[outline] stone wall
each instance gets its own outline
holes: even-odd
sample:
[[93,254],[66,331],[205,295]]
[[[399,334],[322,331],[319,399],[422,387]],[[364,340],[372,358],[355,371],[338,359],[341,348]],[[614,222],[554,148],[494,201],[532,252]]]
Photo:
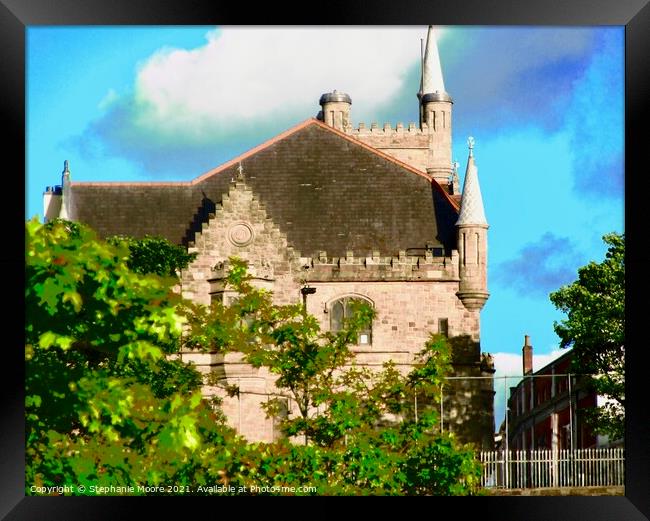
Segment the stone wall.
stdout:
[[252,274],[263,280],[272,280],[275,300],[279,303],[293,302],[300,293],[296,281],[300,275],[300,263],[299,256],[288,244],[286,237],[268,217],[262,204],[254,197],[251,189],[242,181],[235,181],[232,185],[229,193],[223,195],[222,203],[218,205],[208,222],[203,224],[202,231],[196,234],[194,242],[189,245],[188,252],[198,252],[196,260],[182,273],[182,290],[185,297],[206,305],[210,304],[212,289],[211,281],[220,279],[219,270],[214,267],[223,264],[230,256],[237,256],[247,261],[251,267]]
[[[300,302],[300,288],[307,283],[317,291],[307,297],[307,311],[318,319],[323,330],[330,330],[330,307],[337,299],[348,296],[360,296],[370,301],[378,314],[372,327],[372,343],[353,347],[358,364],[377,368],[392,359],[404,374],[410,370],[415,354],[423,348],[431,333],[439,333],[440,319],[445,319],[450,336],[464,335],[467,340],[457,351],[456,372],[469,377],[490,373],[489,363],[480,356],[479,338],[480,334],[479,311],[466,309],[456,295],[459,290],[458,253],[454,250],[450,257],[434,257],[429,251],[423,256],[407,256],[403,251],[396,257],[387,257],[376,251],[371,257],[355,257],[353,251],[341,258],[328,258],[325,251],[316,258],[304,258],[290,247],[285,236],[267,215],[265,209],[242,179],[236,180],[189,247],[189,251],[198,253],[197,259],[182,273],[181,284],[183,296],[207,305],[212,299],[224,297],[223,279],[228,269],[228,257],[237,256],[247,261],[255,284],[273,291],[274,301],[279,304]],[[273,441],[279,434],[276,422],[266,417],[260,405],[278,392],[274,385],[275,378],[265,369],[256,369],[243,362],[241,354],[181,352],[182,359],[192,361],[203,374],[211,373],[217,384],[204,387],[205,395],[222,398],[222,408],[230,424],[251,441]],[[445,422],[464,439],[489,449],[493,431],[491,380],[468,380],[450,383],[445,404]],[[230,397],[225,386],[234,386],[239,392]]]
[[445,128],[434,129],[423,123],[422,128],[416,127],[415,123],[411,123],[405,128],[400,122],[394,129],[390,123],[386,123],[381,127],[376,123],[372,123],[369,128],[363,122],[356,128],[349,127],[344,129],[347,134],[423,172],[431,171],[434,178],[444,186],[452,170],[451,147],[451,123]]

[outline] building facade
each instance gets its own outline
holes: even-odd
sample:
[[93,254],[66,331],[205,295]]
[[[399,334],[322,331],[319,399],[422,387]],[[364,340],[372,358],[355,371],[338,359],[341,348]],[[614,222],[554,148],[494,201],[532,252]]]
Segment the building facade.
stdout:
[[[455,376],[484,377],[494,374],[492,359],[480,349],[480,312],[489,295],[487,288],[487,235],[488,231],[471,139],[462,194],[451,157],[453,100],[445,90],[434,32],[429,28],[418,96],[419,124],[351,126],[351,97],[335,90],[320,97],[320,113],[270,140],[191,181],[175,183],[104,183],[72,182],[66,162],[62,185],[45,191],[45,218],[62,217],[87,223],[101,235],[162,236],[197,253],[195,261],[181,274],[182,295],[202,304],[231,298],[223,283],[231,255],[245,259],[257,285],[272,291],[275,303],[300,302],[303,288],[308,285],[313,292],[306,297],[307,311],[317,317],[324,330],[338,327],[350,299],[364,299],[378,312],[371,329],[361,335],[354,349],[357,364],[377,368],[390,359],[406,373],[431,333],[444,333],[452,339]],[[259,406],[276,390],[272,374],[244,363],[238,354],[182,352],[203,372],[217,374],[219,385],[205,387],[205,393],[223,398],[223,409],[232,425],[250,440],[272,441],[278,434],[275,421],[266,417]],[[450,380],[445,387],[444,422],[463,440],[485,449],[493,448],[493,384],[491,379]],[[236,385],[240,391],[237,397],[227,396],[224,385]]]
[[511,387],[508,403],[508,438],[509,448],[513,450],[533,450],[542,449],[551,450],[584,449],[611,446],[606,436],[595,435],[585,420],[585,412],[589,409],[603,404],[603,398],[590,389],[585,379],[571,373],[572,352],[569,351],[537,371],[533,372],[533,348],[526,334],[522,354],[522,370],[524,378],[517,386]]

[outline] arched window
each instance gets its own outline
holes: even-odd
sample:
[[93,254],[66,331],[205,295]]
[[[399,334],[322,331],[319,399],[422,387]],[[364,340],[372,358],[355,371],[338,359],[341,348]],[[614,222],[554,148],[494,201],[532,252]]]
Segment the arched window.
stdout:
[[[338,299],[330,304],[330,328],[332,332],[338,332],[344,327],[345,321],[353,315],[354,303],[363,302],[372,305],[368,300],[362,298],[349,296]],[[360,331],[357,344],[362,345],[368,345],[372,344],[372,327],[370,323],[366,328]]]

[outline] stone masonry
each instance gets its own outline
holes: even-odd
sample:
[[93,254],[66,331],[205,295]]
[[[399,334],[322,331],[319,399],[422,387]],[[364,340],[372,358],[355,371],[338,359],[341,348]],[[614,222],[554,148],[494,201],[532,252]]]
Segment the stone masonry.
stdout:
[[[467,335],[470,347],[457,353],[454,359],[456,376],[486,376],[493,371],[490,359],[480,357],[478,343],[480,335],[479,311],[467,309],[457,296],[460,286],[458,252],[454,249],[449,257],[434,257],[429,251],[423,256],[408,256],[403,251],[396,257],[381,256],[378,251],[373,257],[355,257],[352,251],[344,258],[329,258],[324,250],[316,257],[303,257],[288,244],[286,237],[273,222],[242,177],[233,181],[229,190],[187,250],[198,253],[197,258],[182,275],[182,292],[185,297],[207,305],[215,298],[228,298],[222,283],[231,255],[247,260],[256,285],[271,290],[276,303],[281,304],[299,301],[302,284],[307,283],[317,291],[307,299],[307,311],[318,319],[323,330],[330,329],[329,309],[332,303],[343,296],[365,298],[377,310],[377,318],[372,325],[372,345],[353,346],[357,365],[379,368],[391,359],[404,374],[410,370],[416,353],[423,348],[431,333],[439,332],[440,320],[444,318],[449,336]],[[206,394],[219,396],[223,401],[223,409],[232,426],[249,439],[255,441],[273,441],[279,434],[273,419],[266,418],[260,406],[271,395],[279,392],[274,385],[274,377],[264,369],[256,369],[242,362],[241,354],[198,353],[182,352],[182,359],[192,361],[202,373],[215,372],[220,380],[220,386],[205,387]],[[482,428],[483,436],[476,436],[476,411],[490,411],[488,400],[492,400],[491,383],[477,392],[477,381],[449,381],[445,403],[445,423],[468,439],[483,444],[490,444],[491,428]],[[229,397],[225,390],[226,385],[239,388],[239,396]]]

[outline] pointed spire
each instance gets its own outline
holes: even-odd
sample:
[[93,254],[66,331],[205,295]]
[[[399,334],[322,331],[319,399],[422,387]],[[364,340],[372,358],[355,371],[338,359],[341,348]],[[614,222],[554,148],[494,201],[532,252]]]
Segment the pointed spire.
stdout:
[[70,161],[66,160],[64,162],[64,169],[62,173],[62,184],[66,184],[65,183],[70,181],[70,177],[69,162]]
[[460,213],[456,225],[487,225],[478,177],[478,170],[475,164],[473,152],[474,144],[474,140],[471,136],[468,140],[469,154],[462,195]]
[[422,94],[442,93],[446,93],[445,89],[436,37],[433,26],[429,26],[428,31],[422,69],[422,79],[421,90]]

